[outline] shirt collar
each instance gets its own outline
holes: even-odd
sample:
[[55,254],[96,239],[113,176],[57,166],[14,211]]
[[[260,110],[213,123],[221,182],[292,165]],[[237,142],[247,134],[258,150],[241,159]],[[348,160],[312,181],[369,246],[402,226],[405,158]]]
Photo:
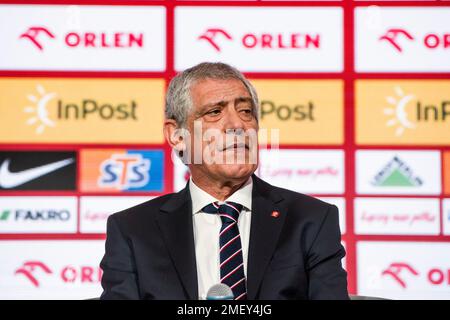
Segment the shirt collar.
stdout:
[[[193,214],[200,212],[205,206],[211,203],[216,201],[221,202],[211,195],[196,185],[191,178],[189,181],[189,188],[192,201]],[[251,210],[252,202],[252,192],[253,182],[251,176],[243,186],[232,194],[226,201],[230,201],[238,203],[248,210]]]

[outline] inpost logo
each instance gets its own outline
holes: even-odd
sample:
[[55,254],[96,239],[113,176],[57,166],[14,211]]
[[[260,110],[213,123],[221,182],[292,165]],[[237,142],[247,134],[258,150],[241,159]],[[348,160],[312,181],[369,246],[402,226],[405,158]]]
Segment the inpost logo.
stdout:
[[402,160],[399,157],[395,156],[378,172],[372,181],[371,184],[375,186],[384,187],[417,187],[423,185],[423,180],[419,177],[415,176],[412,169]]
[[11,79],[9,80],[0,80],[0,92],[3,97],[0,107],[2,114],[0,130],[0,141],[11,142],[55,142],[64,143],[89,142],[104,143],[136,142],[161,143],[163,139],[162,135],[164,80],[114,79]]
[[107,150],[82,150],[81,155],[82,170],[81,173],[81,189],[84,191],[100,191],[111,192],[134,191],[151,191],[162,192],[164,184],[163,181],[163,172],[164,154],[162,150],[134,150],[111,149]]
[[[415,129],[422,122],[429,122],[440,123],[450,121],[450,100],[443,100],[438,104],[428,104],[418,99],[415,99],[415,95],[406,93],[404,91],[400,86],[394,87],[395,95],[389,96],[386,97],[386,102],[392,106],[384,109],[384,114],[392,118],[385,123],[389,127],[396,126],[395,135],[398,136],[402,135],[406,129]],[[410,103],[411,107],[407,108]],[[408,119],[411,118],[413,122]]]
[[413,144],[446,144],[450,143],[450,98],[448,94],[450,90],[450,82],[444,80],[424,81],[380,81],[362,80],[357,82],[357,142],[366,144],[375,143],[383,144],[387,143],[396,144],[408,143]]
[[[253,80],[252,82],[258,91],[260,99],[260,127],[272,130],[279,130],[280,143],[340,144],[343,140],[343,121],[342,117],[343,109],[343,88],[341,80],[315,80],[311,81],[299,80]],[[260,135],[260,140],[265,138]],[[330,128],[324,131],[323,128]]]
[[[73,102],[65,102],[62,97],[59,100],[56,92],[46,92],[43,86],[37,85],[36,90],[37,94],[30,94],[26,96],[31,105],[24,108],[24,112],[31,114],[26,123],[31,126],[36,125],[36,134],[42,134],[47,127],[55,127],[56,122],[69,121],[84,121],[90,118],[95,118],[107,121],[112,121],[117,120],[122,121],[134,121],[138,120],[137,115],[137,103],[134,99],[128,102],[115,104],[109,103],[101,103],[93,99],[83,99]],[[53,99],[57,99],[55,100],[57,110],[55,120],[50,119],[48,107]]]

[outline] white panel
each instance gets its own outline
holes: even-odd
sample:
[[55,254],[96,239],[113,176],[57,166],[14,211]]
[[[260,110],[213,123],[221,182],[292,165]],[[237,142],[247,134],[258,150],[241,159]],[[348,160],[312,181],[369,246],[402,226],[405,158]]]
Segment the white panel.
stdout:
[[356,153],[356,189],[358,194],[376,194],[435,195],[439,195],[441,191],[441,176],[440,151],[406,151],[384,150],[358,150]]
[[104,240],[80,240],[42,241],[38,240],[26,241],[4,241],[0,242],[0,255],[2,259],[0,266],[0,281],[2,290],[0,290],[0,299],[86,299],[99,297],[102,291],[100,282],[102,273],[99,265],[104,253]]
[[267,8],[245,7],[175,7],[175,66],[176,70],[182,70],[204,61],[221,61],[231,64],[242,71],[253,71],[258,72],[271,71],[290,72],[294,71],[323,72],[339,72],[343,70],[343,36],[342,9],[338,7],[317,8],[305,7],[273,7]]
[[139,204],[149,200],[154,197],[138,196],[83,196],[80,200],[80,232],[85,233],[106,233],[106,228],[107,218],[112,214],[121,211]]
[[165,71],[165,43],[166,39],[165,28],[165,8],[161,6],[150,7],[138,6],[77,6],[47,5],[0,5],[0,42],[2,46],[0,53],[0,70],[82,70],[90,71],[103,70],[126,71]]
[[450,61],[449,57],[450,51],[450,7],[385,7],[372,6],[355,8],[355,69],[360,72],[450,72]]
[[344,191],[344,152],[340,150],[289,150],[285,149],[273,150],[267,150],[265,149],[260,151],[260,162],[258,174],[264,180],[274,185],[299,192],[319,194],[342,194]]
[[394,299],[450,299],[450,292],[449,288],[450,282],[450,243],[426,242],[358,242],[357,246],[358,276],[358,295],[373,296]]
[[0,197],[0,233],[75,233],[77,230],[77,197],[61,197],[33,196],[25,197],[21,196],[7,197]]
[[355,212],[355,234],[408,235],[438,235],[440,232],[440,206],[439,199],[414,199],[410,198],[406,199],[384,198],[357,198],[355,201],[354,213]]

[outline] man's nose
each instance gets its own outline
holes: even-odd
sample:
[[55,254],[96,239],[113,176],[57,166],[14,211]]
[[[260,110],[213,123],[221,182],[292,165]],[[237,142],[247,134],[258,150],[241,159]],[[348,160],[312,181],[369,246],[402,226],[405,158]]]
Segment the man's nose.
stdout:
[[230,108],[227,113],[224,120],[224,128],[227,133],[231,133],[232,131],[238,134],[241,134],[244,130],[244,123],[242,119],[240,118],[238,113],[236,109],[234,108]]

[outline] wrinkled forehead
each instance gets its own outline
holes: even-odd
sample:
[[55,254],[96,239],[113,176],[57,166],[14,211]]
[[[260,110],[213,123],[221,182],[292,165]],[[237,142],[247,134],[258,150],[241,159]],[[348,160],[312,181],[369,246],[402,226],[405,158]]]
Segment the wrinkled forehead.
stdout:
[[195,83],[190,87],[191,100],[195,109],[203,106],[206,104],[224,102],[231,102],[238,99],[251,99],[251,94],[242,81],[238,79],[203,79]]

